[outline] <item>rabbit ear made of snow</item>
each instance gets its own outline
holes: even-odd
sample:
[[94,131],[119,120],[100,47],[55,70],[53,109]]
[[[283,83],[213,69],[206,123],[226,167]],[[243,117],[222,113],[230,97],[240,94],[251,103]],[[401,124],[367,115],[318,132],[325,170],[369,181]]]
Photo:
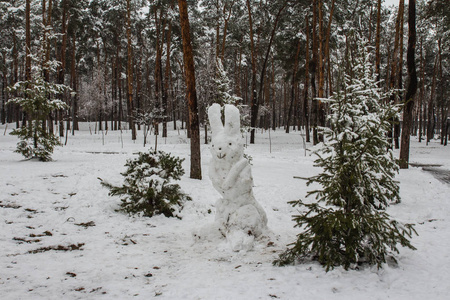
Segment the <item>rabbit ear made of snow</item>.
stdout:
[[233,105],[226,104],[225,107],[225,131],[230,135],[238,135],[240,132],[240,113],[238,108]]
[[221,131],[223,131],[224,128],[221,119],[221,107],[219,104],[215,103],[209,107],[208,112],[209,121],[211,129],[213,133],[217,133]]

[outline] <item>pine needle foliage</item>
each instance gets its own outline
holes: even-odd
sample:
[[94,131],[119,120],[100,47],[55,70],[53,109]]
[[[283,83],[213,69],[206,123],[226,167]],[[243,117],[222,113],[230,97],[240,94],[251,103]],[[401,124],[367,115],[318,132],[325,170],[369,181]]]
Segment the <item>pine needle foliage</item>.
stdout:
[[232,95],[232,92],[230,87],[231,83],[227,73],[224,68],[221,59],[217,58],[216,61],[216,76],[214,80],[216,88],[216,103],[219,103],[220,105],[229,104],[237,105],[242,99],[236,95]]
[[393,105],[388,101],[389,95],[381,91],[371,72],[372,67],[364,43],[360,41],[358,52],[359,56],[355,58],[351,76],[346,75],[342,90],[337,92],[329,100],[331,112],[328,119],[331,128],[323,128],[324,136],[326,141],[323,146],[314,152],[318,156],[314,165],[323,169],[321,173],[308,179],[307,185],[316,184],[322,188],[307,192],[307,197],[315,195],[316,203],[308,204],[300,200],[289,202],[295,207],[305,209],[301,214],[293,216],[296,226],[304,230],[290,246],[273,264],[279,265],[291,264],[301,259],[311,259],[319,261],[328,271],[336,266],[343,266],[346,270],[358,264],[365,263],[381,268],[389,256],[395,261],[393,254],[399,252],[397,245],[415,249],[408,240],[415,231],[411,224],[403,225],[391,219],[385,210],[390,203],[400,203],[399,184],[393,179],[399,168],[391,150],[386,136],[390,126],[389,120],[398,113],[399,107]]
[[149,217],[161,214],[167,217],[178,217],[185,201],[191,200],[191,198],[182,192],[179,185],[171,182],[173,180],[179,180],[184,173],[181,163],[185,159],[180,159],[162,151],[155,152],[151,148],[148,153],[139,152],[137,159],[129,159],[125,165],[128,169],[120,175],[124,177],[124,182],[122,186],[115,186],[101,179],[101,184],[110,190],[109,196],[120,196],[121,201],[120,210],[132,215],[136,214]]
[[8,104],[14,103],[20,106],[27,114],[29,122],[27,126],[13,130],[10,134],[18,136],[20,140],[17,145],[15,152],[22,154],[26,158],[36,158],[41,161],[50,161],[53,151],[55,147],[61,145],[58,138],[51,132],[47,131],[44,125],[50,113],[56,110],[64,110],[69,107],[62,101],[58,99],[53,99],[56,95],[60,95],[71,89],[66,86],[61,84],[57,84],[45,81],[42,75],[42,71],[39,67],[31,80],[18,82],[8,90],[12,93],[24,96],[20,97],[16,97],[8,101]]

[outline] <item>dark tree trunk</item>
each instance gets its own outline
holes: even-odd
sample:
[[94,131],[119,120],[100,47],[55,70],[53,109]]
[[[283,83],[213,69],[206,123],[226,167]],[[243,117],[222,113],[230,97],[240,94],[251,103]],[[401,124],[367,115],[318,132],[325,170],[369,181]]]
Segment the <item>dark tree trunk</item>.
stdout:
[[403,114],[403,122],[400,155],[400,168],[404,169],[408,168],[409,164],[410,133],[412,126],[414,103],[414,99],[417,89],[417,78],[415,62],[416,34],[416,0],[409,0],[409,11],[408,18],[409,34],[407,56],[408,79],[408,83]]
[[435,120],[434,119],[434,101],[436,86],[437,69],[438,61],[438,56],[436,56],[435,61],[433,75],[431,90],[431,94],[428,102],[427,109],[427,144],[433,139],[434,135]]
[[5,124],[6,122],[6,109],[7,95],[6,90],[7,84],[7,80],[6,61],[6,53],[3,53],[3,59],[2,63],[4,67],[4,69],[2,71],[3,75],[2,77],[2,81],[1,98],[2,98],[0,118],[1,122],[1,124]]
[[317,26],[317,0],[313,0],[313,31],[312,29],[313,35],[313,58],[310,64],[311,79],[312,97],[313,98],[312,105],[312,110],[313,142],[314,146],[319,143],[318,133],[317,128],[318,126],[319,108],[317,100],[315,98],[317,97],[316,80],[318,57],[318,39],[316,30]]
[[167,111],[168,101],[168,97],[169,83],[171,68],[170,63],[171,41],[171,32],[172,26],[170,22],[167,35],[166,52],[167,53],[166,60],[163,91],[162,98],[162,105],[164,118],[163,123],[162,137],[167,137],[167,127],[168,115]]
[[132,59],[131,38],[131,23],[130,0],[127,0],[127,58],[127,98],[128,116],[128,120],[129,124],[132,134],[132,140],[136,140],[136,129],[134,124],[133,115],[133,70],[132,65],[133,57]]
[[251,106],[251,126],[250,143],[254,145],[255,139],[255,130],[257,118],[258,110],[258,102],[256,88],[256,68],[257,54],[254,41],[253,26],[252,16],[251,9],[251,5],[249,0],[246,0],[249,17],[249,28],[250,32],[251,52],[251,66],[252,70],[251,91],[252,95]]
[[197,179],[202,179],[201,164],[200,141],[200,136],[199,121],[197,100],[195,78],[194,60],[193,57],[190,33],[190,28],[188,14],[187,4],[186,0],[178,0],[178,4],[180,13],[180,21],[182,37],[184,63],[186,76],[185,76],[187,91],[187,95],[189,114],[189,128],[191,136],[191,157],[190,178]]
[[293,68],[292,80],[291,89],[291,96],[288,113],[287,118],[286,130],[284,131],[289,134],[291,119],[294,101],[295,92],[296,84],[297,80],[296,75],[298,67],[298,63],[300,50],[301,46],[300,39],[298,41],[296,54],[294,60],[295,62]]
[[375,65],[376,69],[377,81],[378,83],[381,79],[381,72],[380,68],[381,64],[380,45],[381,39],[381,0],[378,0],[377,9],[377,15],[376,36],[376,61]]
[[306,26],[306,42],[305,65],[305,75],[304,94],[303,111],[303,115],[305,127],[306,138],[306,142],[310,142],[310,131],[309,108],[309,101],[308,97],[309,83],[309,61],[310,63],[309,56],[310,33],[309,30],[309,18],[308,14],[305,18]]

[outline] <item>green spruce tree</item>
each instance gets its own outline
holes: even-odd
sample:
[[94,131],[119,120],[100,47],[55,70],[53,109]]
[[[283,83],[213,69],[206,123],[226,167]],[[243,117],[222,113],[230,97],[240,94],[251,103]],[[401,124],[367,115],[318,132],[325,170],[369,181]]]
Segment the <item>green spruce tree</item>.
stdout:
[[36,64],[33,68],[32,79],[18,82],[8,90],[13,94],[22,95],[9,100],[8,103],[14,103],[19,105],[26,114],[27,118],[28,124],[12,131],[11,134],[19,137],[20,141],[17,145],[16,152],[21,154],[28,159],[35,158],[41,161],[49,161],[55,147],[60,145],[60,141],[53,133],[47,130],[46,125],[49,115],[52,111],[68,109],[68,107],[65,103],[56,97],[70,90],[70,88],[61,84],[55,84],[44,79],[44,70],[56,72],[57,63],[50,61],[44,64],[35,56],[31,57]]
[[388,257],[395,259],[391,254],[398,253],[397,244],[414,249],[409,240],[414,230],[411,224],[403,225],[391,219],[385,209],[392,202],[400,203],[399,186],[394,177],[399,168],[386,138],[390,125],[389,120],[398,113],[399,107],[390,104],[388,94],[382,92],[375,80],[369,58],[369,54],[363,42],[359,41],[357,56],[353,59],[352,75],[345,75],[342,89],[327,100],[330,104],[331,113],[328,119],[331,127],[323,129],[325,139],[324,146],[314,152],[318,156],[314,165],[323,169],[321,173],[308,179],[307,185],[318,184],[321,188],[308,192],[307,196],[315,196],[316,203],[308,204],[299,200],[290,202],[293,206],[307,209],[293,218],[297,227],[305,230],[297,236],[297,241],[274,262],[279,265],[289,264],[301,259],[315,259],[325,266],[327,271],[337,266],[342,266],[347,269],[360,263],[366,263],[381,267]]

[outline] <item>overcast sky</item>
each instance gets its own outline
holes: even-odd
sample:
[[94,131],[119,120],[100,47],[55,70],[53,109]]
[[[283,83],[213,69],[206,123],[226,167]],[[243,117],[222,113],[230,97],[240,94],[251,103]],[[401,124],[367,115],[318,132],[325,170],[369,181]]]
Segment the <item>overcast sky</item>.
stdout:
[[[385,6],[389,6],[393,5],[398,6],[399,0],[384,0],[384,2]],[[407,2],[408,1],[405,1],[405,5]]]

